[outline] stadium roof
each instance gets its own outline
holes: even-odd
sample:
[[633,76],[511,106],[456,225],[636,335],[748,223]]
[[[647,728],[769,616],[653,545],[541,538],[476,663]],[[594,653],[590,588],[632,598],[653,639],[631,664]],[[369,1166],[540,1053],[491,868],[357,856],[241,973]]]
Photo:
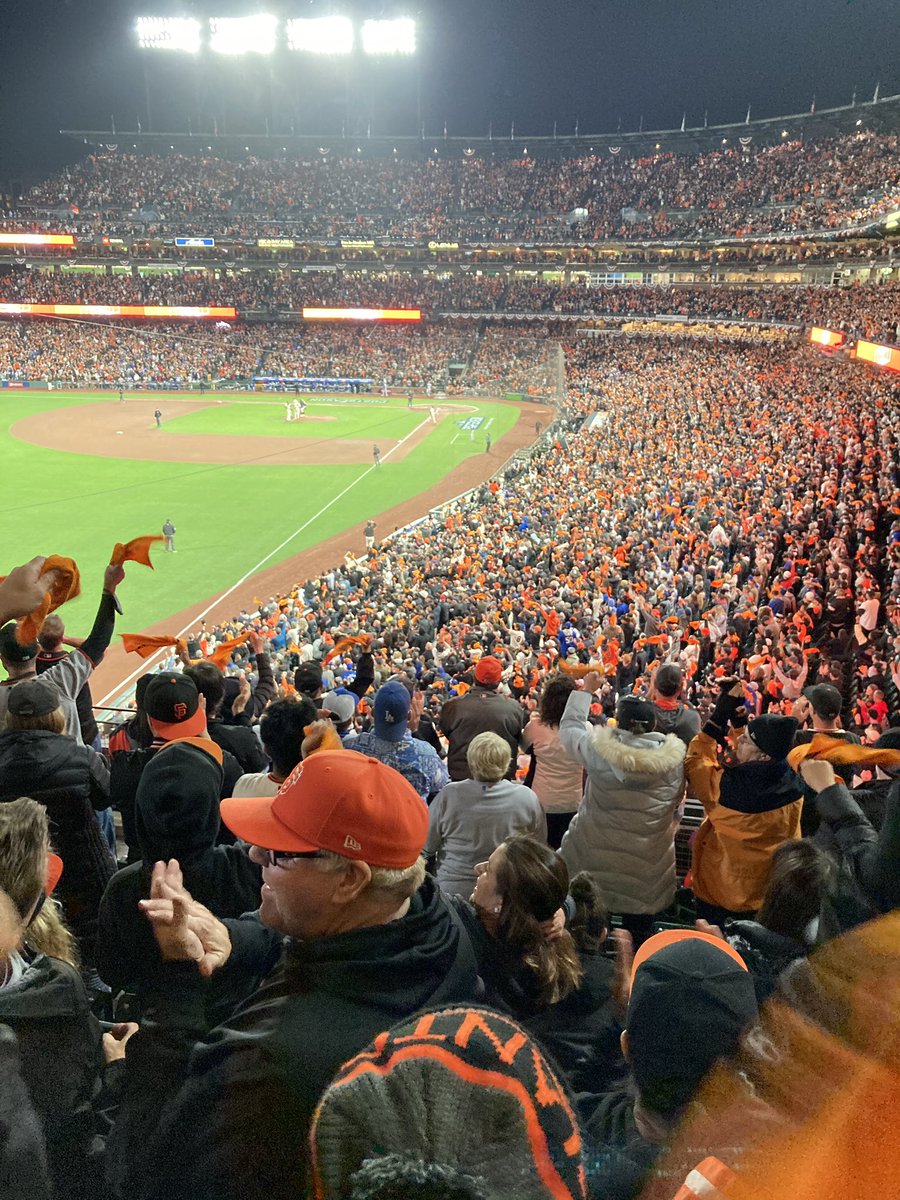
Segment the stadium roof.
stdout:
[[374,157],[385,157],[397,153],[398,157],[522,157],[526,150],[530,157],[571,157],[593,152],[599,154],[626,152],[629,156],[662,151],[691,154],[709,151],[750,138],[756,144],[773,144],[788,139],[819,140],[859,129],[887,133],[900,132],[900,94],[851,105],[733,123],[659,130],[621,131],[534,137],[521,135],[478,137],[447,136],[445,132],[425,137],[382,135],[305,135],[260,133],[148,132],[112,128],[108,130],[60,130],[61,134],[98,148],[142,151],[152,153],[175,151],[192,154],[213,150],[224,155],[250,153],[264,158],[286,154],[307,156],[348,155],[356,152]]

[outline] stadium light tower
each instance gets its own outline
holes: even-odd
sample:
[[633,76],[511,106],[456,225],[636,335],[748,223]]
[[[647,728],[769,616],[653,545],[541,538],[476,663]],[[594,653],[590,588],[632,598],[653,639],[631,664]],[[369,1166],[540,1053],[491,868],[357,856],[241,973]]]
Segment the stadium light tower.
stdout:
[[256,14],[242,17],[209,18],[210,38],[210,48],[217,53],[228,55],[237,55],[246,53],[269,54],[273,52],[276,44],[277,20],[274,16],[266,14]]
[[354,42],[354,29],[350,18],[339,16],[326,16],[326,17],[303,19],[291,19],[286,22],[287,45],[290,50],[325,55],[346,55],[352,53]]
[[416,32],[415,21],[411,18],[398,18],[387,20],[365,20],[361,28],[361,37],[363,50],[368,55],[412,55],[416,48]]
[[199,52],[201,40],[201,29],[200,22],[192,18],[139,17],[136,21],[136,30],[139,47],[143,49],[170,50],[194,53]]

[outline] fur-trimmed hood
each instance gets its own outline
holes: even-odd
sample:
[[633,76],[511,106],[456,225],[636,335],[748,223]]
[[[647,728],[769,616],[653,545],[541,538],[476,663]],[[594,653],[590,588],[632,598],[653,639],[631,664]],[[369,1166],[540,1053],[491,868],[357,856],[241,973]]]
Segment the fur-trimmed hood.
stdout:
[[683,741],[675,735],[658,733],[632,734],[610,726],[594,728],[591,738],[591,744],[595,752],[605,760],[616,775],[621,779],[631,776],[664,776],[682,768],[687,748]]

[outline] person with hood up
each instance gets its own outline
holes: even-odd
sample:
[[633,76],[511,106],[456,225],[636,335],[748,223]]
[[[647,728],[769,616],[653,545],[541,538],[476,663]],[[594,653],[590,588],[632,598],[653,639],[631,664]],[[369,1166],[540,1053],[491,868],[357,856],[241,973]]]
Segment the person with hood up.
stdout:
[[656,734],[654,706],[636,695],[621,697],[616,708],[617,727],[586,728],[592,693],[602,685],[602,676],[594,671],[585,676],[583,690],[570,693],[560,725],[560,741],[568,753],[586,768],[588,779],[585,796],[562,841],[560,852],[572,876],[583,870],[596,874],[610,911],[617,914],[638,945],[652,933],[656,915],[671,904],[676,893],[675,818],[684,789],[684,743],[674,734]]
[[137,994],[140,999],[153,985],[163,965],[150,925],[139,910],[138,902],[149,897],[151,868],[156,861],[178,858],[186,885],[194,897],[218,917],[237,917],[258,907],[262,872],[240,845],[216,845],[220,825],[219,804],[223,773],[221,749],[213,742],[198,738],[170,743],[161,748],[144,769],[137,789],[135,817],[138,850],[142,859],[120,870],[109,883],[100,905],[98,967],[102,979],[116,992],[123,989]]

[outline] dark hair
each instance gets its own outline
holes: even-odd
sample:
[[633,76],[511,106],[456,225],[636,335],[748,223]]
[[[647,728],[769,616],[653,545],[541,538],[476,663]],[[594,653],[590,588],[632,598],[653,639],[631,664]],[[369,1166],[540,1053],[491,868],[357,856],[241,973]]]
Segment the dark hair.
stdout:
[[583,973],[572,935],[567,931],[551,941],[547,939],[541,927],[564,903],[568,890],[568,870],[565,863],[553,849],[529,835],[515,835],[503,843],[504,851],[497,865],[497,884],[504,901],[496,925],[495,935],[511,956],[526,967],[532,977],[538,1002],[543,1005],[553,1004],[565,998],[579,985]]
[[590,953],[597,953],[605,943],[610,925],[610,918],[602,890],[596,877],[588,871],[581,871],[570,881],[569,894],[574,902],[575,911],[568,924],[568,928],[579,951]]
[[225,678],[223,673],[217,665],[211,662],[202,661],[184,668],[184,675],[192,679],[196,686],[198,691],[206,699],[206,710],[208,719],[217,716],[222,704],[225,694]]
[[773,932],[802,944],[806,942],[808,925],[818,916],[824,898],[834,874],[834,864],[829,856],[808,840],[798,839],[783,843],[772,855],[770,873],[757,919],[760,924]]
[[543,724],[552,727],[558,727],[561,721],[569,695],[575,688],[575,682],[571,677],[558,673],[549,676],[545,682],[539,705],[539,718]]
[[260,720],[260,734],[263,745],[271,761],[273,770],[278,775],[286,777],[300,761],[304,727],[317,720],[316,704],[308,697],[302,695],[297,699],[283,699],[275,701],[266,708]]

